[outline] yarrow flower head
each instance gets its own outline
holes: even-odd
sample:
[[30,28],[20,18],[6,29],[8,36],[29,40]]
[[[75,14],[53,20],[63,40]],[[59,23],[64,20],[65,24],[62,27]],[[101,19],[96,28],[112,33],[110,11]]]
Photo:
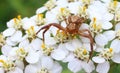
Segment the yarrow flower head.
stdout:
[[111,63],[120,63],[120,2],[115,0],[116,1],[110,0],[48,0],[44,5],[36,10],[36,14],[32,16],[29,18],[27,17],[23,18],[19,15],[16,17],[7,22],[7,29],[0,33],[0,46],[2,55],[0,55],[0,73],[54,73],[62,73],[62,70],[64,70],[64,66],[62,69],[63,64],[67,65],[68,69],[72,72],[75,73],[79,72],[84,71],[84,73],[91,73],[95,71],[99,73],[108,73],[111,65]]

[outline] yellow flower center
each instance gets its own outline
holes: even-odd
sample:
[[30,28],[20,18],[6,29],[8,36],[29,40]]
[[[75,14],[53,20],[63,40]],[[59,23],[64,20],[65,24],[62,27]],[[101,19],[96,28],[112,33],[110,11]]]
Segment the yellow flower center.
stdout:
[[112,48],[108,48],[110,49],[104,49],[99,55],[107,60],[109,60],[113,57],[113,53],[114,53]]
[[15,64],[11,61],[9,60],[5,61],[1,59],[0,62],[1,64],[2,62],[2,66],[1,67],[7,72],[12,70],[15,69]]
[[36,72],[38,73],[50,73],[47,68],[41,68],[41,69]]
[[68,39],[68,35],[63,31],[57,30],[57,32],[55,36],[54,35],[55,40],[59,41],[57,42],[62,42],[62,43],[67,41]]
[[18,14],[17,18],[12,19],[14,20],[14,28],[17,29],[21,29],[21,28],[23,24],[21,20],[21,16],[19,15]]
[[18,48],[20,49],[16,50],[16,53],[19,60],[23,60],[27,55],[29,53],[23,48]]
[[111,54],[113,51],[113,49],[111,48],[109,50]]
[[50,0],[46,2],[48,3],[45,4],[45,7],[49,10],[50,10],[55,7],[55,1],[54,0]]
[[42,14],[38,14],[37,17],[36,22],[38,26],[43,25],[45,22],[44,15]]
[[86,10],[88,8],[85,6],[81,6],[80,5],[78,14],[82,17],[86,18],[87,19],[88,18],[88,14]]
[[48,46],[44,43],[42,43],[41,48],[44,54],[48,56],[50,55],[53,50],[53,48]]
[[58,20],[60,21],[64,20],[64,18],[69,16],[70,14],[70,10],[67,8],[60,8],[59,12],[57,16]]
[[83,51],[84,56],[85,55],[87,54],[87,50],[85,48]]
[[83,49],[83,46],[82,48],[78,48],[74,50],[74,55],[79,59],[84,61],[88,61],[89,57],[89,52],[85,49]]
[[111,1],[108,8],[110,13],[113,13],[113,15],[116,11],[118,5],[118,1]]
[[118,4],[118,1],[114,1],[113,4],[114,8],[116,8]]
[[25,32],[28,34],[28,38],[32,39],[36,38],[36,34],[35,31],[34,26],[32,26]]
[[100,22],[97,22],[96,18],[93,18],[93,21],[91,25],[91,30],[95,33],[100,33],[102,30],[102,26]]

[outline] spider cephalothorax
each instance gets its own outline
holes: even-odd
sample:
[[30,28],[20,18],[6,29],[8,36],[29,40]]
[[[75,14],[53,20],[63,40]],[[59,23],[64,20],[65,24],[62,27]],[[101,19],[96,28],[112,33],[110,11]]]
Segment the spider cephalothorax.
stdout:
[[[44,41],[44,35],[47,30],[52,26],[53,26],[59,29],[60,30],[64,31],[66,34],[74,34],[72,35],[76,34],[80,35],[80,36],[88,38],[90,41],[91,48],[90,57],[91,58],[93,50],[93,44],[94,42],[91,34],[89,30],[87,29],[80,30],[80,28],[82,24],[85,20],[85,19],[79,16],[75,15],[73,15],[69,16],[66,20],[65,18],[65,21],[67,25],[64,29],[64,27],[57,23],[51,23],[42,27],[36,34],[38,34],[41,30],[45,30],[43,32],[43,43]],[[86,32],[88,33],[85,33]]]

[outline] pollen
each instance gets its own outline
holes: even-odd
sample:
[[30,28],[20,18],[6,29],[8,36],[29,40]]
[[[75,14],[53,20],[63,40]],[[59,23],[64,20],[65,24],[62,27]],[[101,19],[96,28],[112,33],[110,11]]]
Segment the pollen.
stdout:
[[13,19],[15,24],[17,24],[17,18],[15,18]]
[[0,60],[0,63],[4,64],[6,62],[4,60]]
[[43,43],[42,42],[41,48],[44,49],[46,48],[45,44]]
[[95,23],[97,19],[95,18],[93,18],[93,22]]
[[30,29],[34,31],[34,25],[33,27],[32,25]]
[[17,16],[18,20],[21,20],[21,15],[19,15]]
[[113,51],[113,49],[111,48],[109,50],[111,54]]
[[85,55],[87,54],[87,50],[85,48],[83,51],[84,56]]
[[43,14],[41,13],[42,14],[38,14],[38,18],[43,18]]
[[115,8],[117,7],[118,3],[118,1],[114,1],[113,4]]
[[61,13],[63,13],[65,10],[65,8],[60,8]]
[[84,13],[86,10],[86,6],[84,6],[83,9]]

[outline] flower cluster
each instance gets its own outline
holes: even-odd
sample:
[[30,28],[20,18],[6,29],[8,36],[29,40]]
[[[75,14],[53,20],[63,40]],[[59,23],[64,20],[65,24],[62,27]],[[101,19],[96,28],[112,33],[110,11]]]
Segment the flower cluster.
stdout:
[[[50,0],[45,3],[43,7],[41,7],[36,11],[36,15],[33,16],[29,18],[27,17],[23,18],[19,15],[15,18],[11,19],[7,24],[7,29],[0,33],[0,46],[2,54],[1,56],[0,54],[0,73],[61,73],[63,69],[61,65],[60,66],[60,62],[67,63],[67,67],[71,72],[76,73],[82,70],[83,70],[87,73],[91,73],[95,71],[99,73],[108,73],[110,68],[110,61],[112,61],[115,63],[120,63],[120,2],[111,0]],[[55,23],[65,28],[68,24],[66,19],[70,16],[71,16],[74,15],[82,18],[85,20],[81,25],[79,29],[80,30],[88,29],[94,40],[93,49],[93,55],[90,55],[91,51],[90,40],[88,38],[81,36],[78,34],[66,34],[66,32],[57,28],[53,26],[48,30],[48,29],[38,32],[40,28],[46,26],[51,23]],[[44,35],[44,42],[43,39],[43,33]],[[87,32],[83,32],[86,33],[87,35]]]

